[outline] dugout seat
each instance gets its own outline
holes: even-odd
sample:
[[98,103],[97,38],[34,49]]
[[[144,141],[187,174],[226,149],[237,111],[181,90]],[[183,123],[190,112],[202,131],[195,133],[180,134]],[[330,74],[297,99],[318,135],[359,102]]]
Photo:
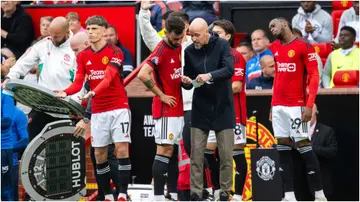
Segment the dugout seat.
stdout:
[[349,8],[353,5],[353,2],[351,1],[346,0],[343,0],[339,1],[332,1],[332,6],[333,10],[345,10]]
[[339,70],[334,74],[334,78],[333,80],[334,84],[334,88],[358,88],[359,84],[359,70]]
[[330,43],[314,43],[313,45],[316,52],[320,57],[323,64],[323,68],[324,67],[328,56],[332,51],[332,47],[331,47]]
[[235,33],[234,36],[233,43],[233,47],[235,48],[240,44],[241,40],[242,39],[247,36],[247,33]]
[[344,11],[345,10],[334,10],[334,12],[333,10],[331,14],[333,25],[333,32],[334,38],[336,38],[339,24],[341,16]]

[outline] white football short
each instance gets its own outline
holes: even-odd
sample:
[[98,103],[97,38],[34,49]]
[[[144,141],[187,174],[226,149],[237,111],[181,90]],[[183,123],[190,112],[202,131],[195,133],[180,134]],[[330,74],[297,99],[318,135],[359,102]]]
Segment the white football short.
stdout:
[[164,144],[168,144],[172,145],[174,144],[178,144],[181,137],[184,125],[184,117],[162,117],[158,119],[154,119],[155,127],[154,135],[155,137],[155,143],[160,145]]
[[302,113],[303,107],[297,106],[290,107],[286,106],[276,106],[272,107],[272,124],[275,138],[284,138],[288,137],[292,138],[297,142],[301,140],[309,138],[309,136],[310,122],[303,122],[301,116],[302,118]]
[[131,113],[129,109],[119,109],[115,110],[92,114],[91,119],[91,143],[93,147],[103,147],[113,143],[124,142],[131,143],[131,135],[130,137],[131,129]]
[[[244,124],[237,123],[234,130],[234,145],[241,144],[246,144],[246,126],[242,125]],[[215,131],[210,131],[209,134],[207,142],[210,143],[216,143],[216,136]]]

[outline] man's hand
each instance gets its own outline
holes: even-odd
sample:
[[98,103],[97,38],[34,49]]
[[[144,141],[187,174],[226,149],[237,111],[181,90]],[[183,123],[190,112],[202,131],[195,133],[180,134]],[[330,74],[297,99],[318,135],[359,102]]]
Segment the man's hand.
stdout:
[[74,136],[83,136],[83,135],[88,133],[90,128],[90,124],[89,123],[87,124],[82,120],[80,120],[76,125],[75,129],[74,130]]
[[211,78],[209,74],[200,74],[196,77],[196,81],[199,83],[205,83],[211,80]]
[[1,83],[3,84],[1,84],[3,89],[7,90],[6,85],[6,83],[11,79],[7,78]]
[[333,50],[340,48],[340,44],[335,42],[334,39],[333,42],[332,40],[330,44]]
[[312,33],[314,30],[315,32],[315,30],[311,24],[310,21],[306,20],[305,32],[308,33]]
[[151,8],[155,5],[153,2],[152,4],[150,0],[141,0],[141,9],[145,10],[149,10]]
[[89,91],[82,99],[82,101],[85,101],[93,97],[94,95],[95,97],[95,93],[93,91]]
[[302,113],[302,120],[303,122],[307,122],[311,120],[312,114],[312,109],[306,106],[305,105],[304,110]]
[[5,39],[7,38],[8,32],[2,29],[1,30],[1,37]]
[[185,85],[190,85],[192,83],[192,79],[188,78],[190,77],[185,76],[181,76],[181,79],[182,83],[187,84]]
[[59,98],[64,98],[68,95],[62,90],[54,90],[52,91],[56,93],[56,97]]
[[170,96],[163,94],[160,98],[162,102],[163,102],[168,105],[172,107],[176,105],[177,104],[176,102],[176,98],[172,96]]

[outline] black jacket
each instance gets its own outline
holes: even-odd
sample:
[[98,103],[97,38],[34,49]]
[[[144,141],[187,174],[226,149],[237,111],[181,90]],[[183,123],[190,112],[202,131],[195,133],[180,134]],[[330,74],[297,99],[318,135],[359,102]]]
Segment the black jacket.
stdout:
[[[184,74],[194,80],[199,74],[211,73],[212,77],[211,85],[206,83],[200,87],[194,89],[192,108],[191,126],[197,128],[205,130],[213,130],[218,131],[226,129],[230,129],[235,127],[235,116],[232,89],[232,83],[231,79],[234,73],[234,67],[233,58],[230,52],[230,47],[228,42],[214,34],[209,38],[209,43],[200,49],[195,48],[194,44],[187,47],[184,54],[185,59]],[[188,86],[182,86],[186,89],[192,88],[192,84]]]
[[4,16],[4,12],[1,12],[2,16],[1,17],[1,29],[2,29],[8,32],[7,39],[1,38],[1,48],[6,47],[13,52],[17,59],[22,55],[31,44],[34,39],[34,33],[33,24],[31,16],[27,13],[25,11],[19,4],[13,14],[10,18]]
[[325,124],[317,123],[315,127],[314,132],[311,139],[312,145],[313,150],[318,159],[320,166],[321,178],[322,176],[323,189],[326,196],[333,194],[333,186],[332,177],[333,175],[332,170],[333,164],[337,154],[337,143],[335,134],[333,129]]
[[262,75],[256,78],[251,79],[251,80],[246,86],[247,89],[253,89],[257,90],[268,89],[272,89],[273,85],[273,81],[274,79],[273,77],[267,78],[263,76],[263,73]]

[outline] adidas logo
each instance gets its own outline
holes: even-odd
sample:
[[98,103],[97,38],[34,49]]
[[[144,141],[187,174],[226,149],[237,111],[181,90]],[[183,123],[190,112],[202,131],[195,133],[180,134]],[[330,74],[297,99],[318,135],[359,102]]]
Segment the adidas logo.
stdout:
[[274,55],[274,56],[278,56],[278,52],[277,51]]
[[166,177],[168,176],[168,173],[166,173],[164,174],[162,175]]
[[313,171],[309,171],[308,174],[311,175],[316,173]]
[[85,64],[87,65],[91,65],[92,64],[91,61],[89,61]]
[[126,133],[125,138],[129,138],[129,134],[127,134]]
[[279,166],[279,171],[283,171],[284,170],[280,167]]
[[172,58],[170,63],[172,63],[170,64],[174,63],[174,61]]

